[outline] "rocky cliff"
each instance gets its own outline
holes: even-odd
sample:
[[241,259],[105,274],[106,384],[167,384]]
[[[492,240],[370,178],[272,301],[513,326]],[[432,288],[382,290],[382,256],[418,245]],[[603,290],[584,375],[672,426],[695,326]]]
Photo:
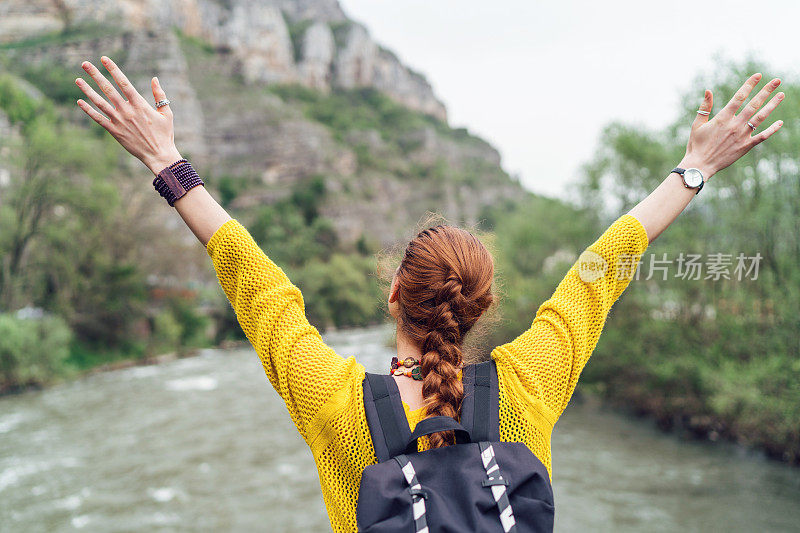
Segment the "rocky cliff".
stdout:
[[236,71],[248,82],[267,82],[298,83],[319,89],[373,87],[386,93],[408,107],[445,119],[445,107],[436,99],[427,80],[402,65],[394,55],[376,44],[364,27],[347,19],[336,0],[11,0],[0,2],[0,43],[9,43],[56,32],[85,29],[127,30],[145,33],[158,42],[157,47],[168,51],[172,44],[164,35],[171,28],[179,28],[185,35],[198,38],[229,54],[229,60],[236,62]]
[[323,177],[328,192],[322,212],[334,221],[341,241],[350,243],[364,236],[386,245],[408,235],[408,231],[426,210],[438,211],[457,223],[475,223],[483,206],[520,195],[522,189],[501,170],[498,152],[483,140],[447,126],[445,108],[424,78],[402,64],[394,54],[379,45],[364,27],[348,19],[336,0],[0,0],[0,57],[3,67],[37,84],[29,75],[31,64],[41,71],[65,72],[64,83],[80,73],[80,61],[106,54],[118,60],[139,89],[147,90],[150,77],[157,74],[174,106],[178,148],[201,168],[211,185],[223,178],[247,181],[247,193],[232,199],[232,207],[245,212],[281,198],[306,179]]

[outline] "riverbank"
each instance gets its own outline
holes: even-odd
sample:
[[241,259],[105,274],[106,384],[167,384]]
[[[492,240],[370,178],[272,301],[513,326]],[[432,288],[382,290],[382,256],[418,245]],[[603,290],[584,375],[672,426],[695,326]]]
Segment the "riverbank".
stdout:
[[668,390],[644,390],[636,384],[614,388],[610,393],[611,387],[594,387],[589,388],[609,407],[626,416],[653,421],[657,428],[665,433],[674,434],[683,440],[732,443],[750,451],[763,454],[769,459],[785,463],[795,467],[800,467],[800,452],[797,440],[778,431],[770,420],[755,418],[748,423],[742,423],[739,417],[722,415],[715,412],[699,398],[687,396],[677,398],[670,395]]
[[196,356],[205,350],[212,349],[218,349],[223,350],[249,346],[249,340],[225,340],[216,345],[201,346],[169,351],[154,355],[144,355],[132,354],[124,356],[115,356],[111,360],[99,359],[93,363],[89,363],[84,366],[80,365],[74,365],[64,371],[64,374],[56,376],[46,383],[36,383],[4,387],[0,387],[0,400],[4,397],[21,394],[32,391],[40,391],[58,384],[79,379],[93,374],[121,370],[134,367],[156,365]]
[[195,356],[207,349],[217,349],[224,350],[247,346],[250,344],[249,341],[233,341],[227,340],[215,346],[199,347],[193,348],[183,351],[173,351],[149,357],[141,358],[132,358],[119,360],[106,363],[87,369],[83,375],[124,369],[139,366],[145,366],[164,363],[176,360]]

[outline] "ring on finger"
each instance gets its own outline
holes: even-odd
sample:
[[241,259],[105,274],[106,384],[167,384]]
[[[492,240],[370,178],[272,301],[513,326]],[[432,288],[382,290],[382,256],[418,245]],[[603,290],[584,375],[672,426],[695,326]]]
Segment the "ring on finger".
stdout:
[[749,121],[748,120],[747,124],[754,132],[756,128],[756,126]]
[[697,110],[697,114],[700,114],[706,116],[710,115],[710,112],[708,111],[701,110]]
[[157,109],[170,104],[170,101],[167,99],[163,99],[158,101],[154,104]]

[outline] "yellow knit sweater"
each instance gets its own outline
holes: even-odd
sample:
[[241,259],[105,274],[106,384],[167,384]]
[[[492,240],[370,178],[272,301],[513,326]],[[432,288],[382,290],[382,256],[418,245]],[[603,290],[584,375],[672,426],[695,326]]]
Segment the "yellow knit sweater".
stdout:
[[[365,370],[353,356],[343,358],[324,344],[318,331],[306,321],[302,293],[262,251],[246,229],[237,220],[230,220],[217,230],[206,246],[220,283],[244,331],[260,357],[268,379],[285,402],[295,426],[310,447],[318,469],[321,488],[333,531],[356,532],[355,509],[362,470],[376,461],[363,405],[362,386]],[[497,362],[500,390],[500,434],[503,441],[524,442],[551,472],[550,436],[554,424],[568,404],[580,374],[596,344],[610,308],[629,284],[630,276],[617,277],[617,270],[648,247],[648,238],[642,224],[631,215],[623,215],[588,249],[600,255],[607,264],[606,274],[591,282],[580,279],[578,262],[572,266],[550,299],[541,304],[530,328],[513,341],[493,349],[491,356]],[[412,411],[405,407],[411,429],[426,416],[423,408]]]

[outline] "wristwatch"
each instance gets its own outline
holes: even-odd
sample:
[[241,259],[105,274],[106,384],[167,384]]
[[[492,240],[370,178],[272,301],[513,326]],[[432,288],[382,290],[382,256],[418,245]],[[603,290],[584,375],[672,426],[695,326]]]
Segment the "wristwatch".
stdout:
[[697,189],[696,194],[698,194],[703,187],[705,181],[701,171],[696,168],[690,168],[684,169],[677,167],[670,172],[672,172],[680,174],[683,180],[683,185],[687,188]]

